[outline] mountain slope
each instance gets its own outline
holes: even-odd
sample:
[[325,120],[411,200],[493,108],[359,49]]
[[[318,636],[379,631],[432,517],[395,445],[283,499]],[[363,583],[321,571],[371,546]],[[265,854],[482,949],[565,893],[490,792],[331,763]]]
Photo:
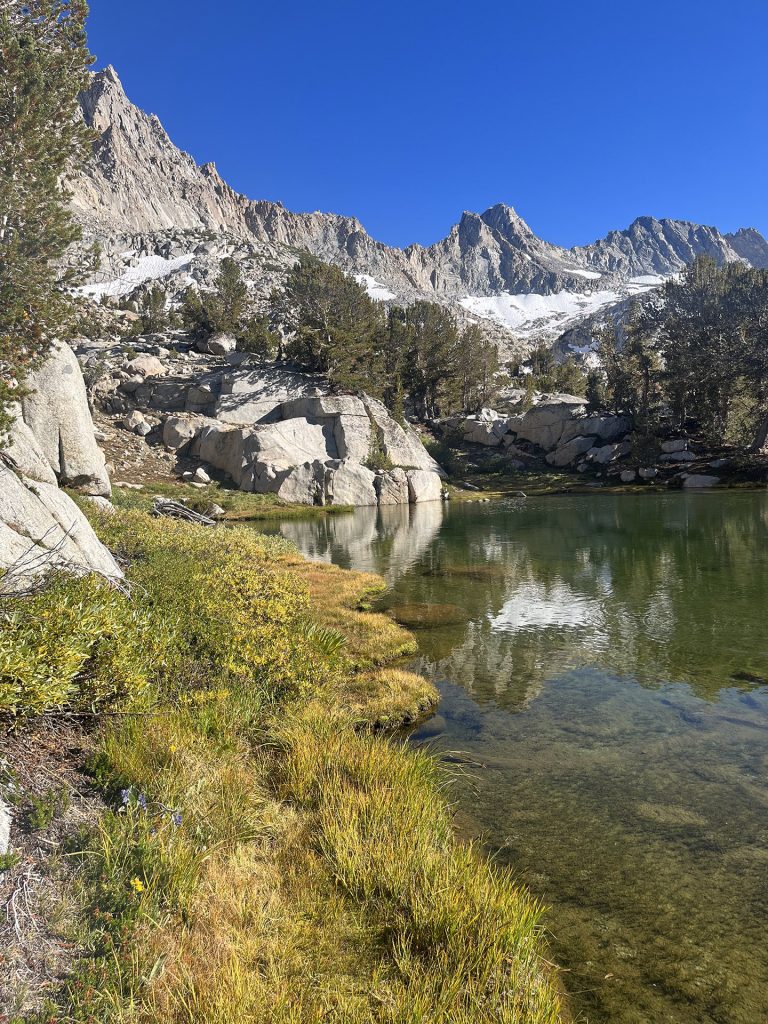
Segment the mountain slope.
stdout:
[[[594,243],[568,250],[539,239],[511,207],[499,203],[481,214],[466,212],[445,238],[430,246],[389,247],[370,237],[357,219],[324,213],[293,213],[277,202],[251,200],[229,188],[211,163],[200,165],[173,144],[158,119],[130,103],[113,68],[96,73],[80,101],[85,121],[99,133],[90,163],[72,182],[72,204],[89,237],[100,239],[105,250],[104,273],[119,274],[156,256],[185,261],[194,269],[195,253],[211,232],[229,241],[229,249],[245,246],[256,265],[260,254],[285,265],[297,250],[306,250],[358,277],[375,297],[403,301],[426,298],[448,304],[463,315],[479,318],[503,333],[523,337],[555,335],[595,310],[653,287],[704,252],[720,263],[741,259],[762,266],[768,265],[768,242],[752,228],[725,237],[717,229],[680,221],[640,217],[625,231],[614,231]],[[202,245],[208,257],[212,246]]]

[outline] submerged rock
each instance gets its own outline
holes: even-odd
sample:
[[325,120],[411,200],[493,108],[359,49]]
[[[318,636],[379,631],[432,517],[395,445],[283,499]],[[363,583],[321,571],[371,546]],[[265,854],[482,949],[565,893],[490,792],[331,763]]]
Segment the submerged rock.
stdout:
[[469,617],[467,612],[459,606],[450,604],[409,604],[407,605],[394,606],[387,611],[399,624],[413,628],[426,628],[444,625],[455,625],[465,623]]

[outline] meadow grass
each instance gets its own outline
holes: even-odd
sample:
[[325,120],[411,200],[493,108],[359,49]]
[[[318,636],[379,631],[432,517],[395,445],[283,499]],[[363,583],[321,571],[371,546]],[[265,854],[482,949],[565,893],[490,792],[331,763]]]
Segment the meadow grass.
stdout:
[[[208,530],[124,510],[106,518],[92,513],[101,536],[127,563],[134,597],[119,595],[121,628],[129,629],[138,608],[142,642],[146,618],[156,629],[149,667],[142,645],[123,640],[115,653],[97,641],[102,619],[94,615],[90,647],[78,633],[76,656],[56,662],[50,707],[101,706],[132,713],[104,715],[90,769],[110,808],[95,831],[72,839],[66,854],[77,867],[81,925],[76,940],[85,953],[45,1020],[173,1024],[386,1024],[551,1024],[565,1019],[557,973],[547,962],[541,908],[511,877],[454,836],[445,772],[431,757],[371,731],[412,719],[437,700],[433,686],[395,663],[416,648],[411,634],[367,606],[384,587],[379,578],[306,562],[282,540],[260,537],[250,529]],[[26,709],[17,694],[30,690],[54,641],[62,580],[55,581],[38,597],[51,622],[29,684],[14,662],[12,684],[16,714],[40,712],[47,698],[41,690]],[[7,621],[26,636],[42,606],[21,602]],[[78,598],[101,607],[104,597],[99,588]],[[119,686],[94,688],[93,680],[106,680],[116,668]],[[131,705],[131,671],[140,684]]]
[[179,482],[155,481],[146,483],[140,491],[130,488],[113,487],[113,502],[118,508],[145,511],[151,510],[153,496],[157,495],[186,503],[192,508],[202,512],[213,503],[218,504],[226,513],[226,520],[236,522],[312,518],[322,516],[350,514],[354,509],[350,506],[319,506],[290,503],[280,500],[276,494],[255,494],[224,486],[215,481],[204,488],[196,487],[189,483]]

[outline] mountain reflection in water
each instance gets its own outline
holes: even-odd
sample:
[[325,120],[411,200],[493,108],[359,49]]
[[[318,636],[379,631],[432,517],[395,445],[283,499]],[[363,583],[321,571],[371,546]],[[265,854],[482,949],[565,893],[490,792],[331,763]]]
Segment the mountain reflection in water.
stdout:
[[391,586],[382,606],[457,605],[468,619],[419,630],[418,669],[439,683],[444,697],[438,716],[413,736],[438,752],[463,750],[471,762],[486,766],[458,778],[453,789],[464,821],[549,904],[554,953],[572,972],[565,977],[576,1007],[590,1023],[756,1024],[768,1019],[768,631],[768,496],[763,492],[555,497],[516,502],[360,510],[354,515],[280,524],[280,531],[311,557],[382,574]]

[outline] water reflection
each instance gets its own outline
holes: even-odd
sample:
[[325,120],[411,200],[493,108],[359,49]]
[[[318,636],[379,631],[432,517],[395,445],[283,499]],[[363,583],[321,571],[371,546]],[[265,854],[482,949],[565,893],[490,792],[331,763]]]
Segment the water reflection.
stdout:
[[443,505],[440,501],[420,504],[357,508],[354,514],[305,520],[290,520],[280,524],[280,532],[310,558],[334,563],[347,568],[377,572],[392,584],[420,560],[439,532],[443,522]]
[[768,606],[768,499],[757,494],[549,498],[513,504],[443,506],[439,503],[358,511],[352,516],[283,524],[280,531],[310,556],[381,573],[391,585],[385,604],[429,603],[462,605],[469,615],[469,624],[448,626],[420,636],[424,660],[435,667],[433,675],[461,683],[476,695],[517,704],[523,691],[537,693],[542,681],[569,668],[592,664],[652,686],[667,680],[689,682],[701,696],[714,697],[722,687],[768,676],[768,634],[764,627],[764,611]]
[[568,978],[576,1009],[592,1024],[757,1024],[768,1019],[768,692],[768,495],[728,493],[550,498],[513,504],[366,510],[344,519],[285,524],[281,530],[309,555],[384,574],[391,586],[384,603],[460,605],[468,621],[419,630],[419,669],[439,682],[444,699],[439,714],[413,737],[443,752],[462,750],[483,767],[457,781],[456,794],[465,818],[535,891],[551,904],[550,925],[557,956],[572,970]]

